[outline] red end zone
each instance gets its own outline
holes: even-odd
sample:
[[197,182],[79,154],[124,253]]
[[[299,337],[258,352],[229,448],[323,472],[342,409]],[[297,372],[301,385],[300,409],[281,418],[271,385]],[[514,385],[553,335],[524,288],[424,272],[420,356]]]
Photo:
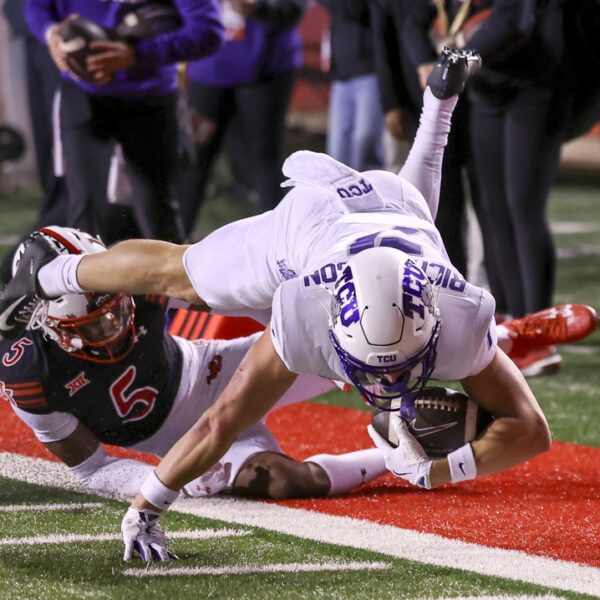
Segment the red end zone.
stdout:
[[[505,472],[453,486],[446,486],[430,492],[419,490],[392,476],[382,478],[356,492],[340,498],[287,501],[280,504],[331,514],[348,516],[500,548],[518,550],[536,555],[600,566],[600,449],[559,442],[555,442],[551,451],[523,465]],[[346,452],[372,446],[365,429],[370,417],[368,413],[357,410],[302,403],[279,410],[269,417],[268,424],[280,442],[283,451],[299,459],[323,452],[333,453]],[[35,457],[50,458],[49,454],[35,439],[28,428],[17,418],[7,404],[0,402],[0,451],[13,452]],[[120,451],[119,456],[136,454]]]

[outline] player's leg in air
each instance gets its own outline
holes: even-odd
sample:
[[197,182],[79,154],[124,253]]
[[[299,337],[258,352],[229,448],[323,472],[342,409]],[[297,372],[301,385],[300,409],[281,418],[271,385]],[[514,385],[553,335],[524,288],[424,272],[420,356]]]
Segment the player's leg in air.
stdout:
[[430,75],[423,96],[423,105],[418,129],[406,161],[398,175],[413,184],[422,194],[428,205],[434,221],[438,210],[443,156],[451,126],[452,113],[468,78],[480,69],[481,60],[477,52],[454,50],[446,48],[440,54]]

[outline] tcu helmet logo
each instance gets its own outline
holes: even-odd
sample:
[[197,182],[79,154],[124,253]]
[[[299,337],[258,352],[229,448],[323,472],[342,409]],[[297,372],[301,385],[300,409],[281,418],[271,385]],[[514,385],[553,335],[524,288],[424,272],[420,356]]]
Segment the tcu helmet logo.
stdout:
[[402,283],[402,309],[405,316],[413,319],[417,316],[424,320],[426,308],[432,314],[434,310],[433,293],[428,277],[409,259],[405,264]]
[[367,181],[362,177],[357,184],[353,184],[346,187],[338,187],[336,191],[340,198],[345,199],[352,197],[358,197],[366,194],[373,191],[373,186]]
[[351,268],[347,266],[344,270],[336,285],[335,299],[334,301],[337,305],[337,310],[333,312],[340,319],[343,326],[346,327],[359,321],[359,312],[357,304],[356,293]]

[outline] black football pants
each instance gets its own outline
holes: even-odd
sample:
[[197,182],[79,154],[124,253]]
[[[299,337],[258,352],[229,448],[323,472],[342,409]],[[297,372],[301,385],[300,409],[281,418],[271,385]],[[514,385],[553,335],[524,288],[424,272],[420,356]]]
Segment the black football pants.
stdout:
[[[60,126],[65,164],[65,175],[69,197],[69,225],[100,235],[106,244],[132,237],[154,238],[179,243],[183,242],[183,230],[178,205],[174,197],[173,188],[178,156],[178,130],[175,93],[160,97],[134,101],[89,95],[70,82],[65,81],[61,88]],[[132,187],[132,194],[126,205],[108,203],[107,188],[110,162],[116,142],[121,144],[127,168],[127,175]]]
[[551,306],[555,280],[555,249],[546,214],[549,193],[557,170],[569,106],[568,97],[548,89],[533,87],[519,90],[507,85],[499,92],[485,94],[471,90],[471,125],[472,147],[480,189],[483,217],[486,221],[485,251],[492,253],[507,311],[516,317]]

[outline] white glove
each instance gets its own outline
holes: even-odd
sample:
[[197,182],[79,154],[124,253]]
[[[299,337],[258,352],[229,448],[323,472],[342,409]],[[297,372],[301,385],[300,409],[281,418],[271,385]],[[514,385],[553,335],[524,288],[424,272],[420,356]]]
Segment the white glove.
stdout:
[[192,497],[202,497],[216,494],[224,490],[228,490],[231,477],[231,472],[232,466],[231,462],[226,462],[218,461],[213,467],[201,475],[184,486],[182,491],[185,496]]
[[143,510],[130,507],[124,516],[121,526],[121,533],[125,548],[123,560],[130,561],[136,550],[143,561],[166,561],[179,558],[168,550],[166,536],[159,524],[160,513],[148,510]]
[[398,436],[399,443],[397,448],[392,447],[371,425],[367,426],[368,432],[375,445],[383,455],[387,469],[397,476],[402,478],[419,487],[431,490],[430,475],[432,460],[427,455],[420,444],[408,430],[404,421],[400,418],[395,428]]

